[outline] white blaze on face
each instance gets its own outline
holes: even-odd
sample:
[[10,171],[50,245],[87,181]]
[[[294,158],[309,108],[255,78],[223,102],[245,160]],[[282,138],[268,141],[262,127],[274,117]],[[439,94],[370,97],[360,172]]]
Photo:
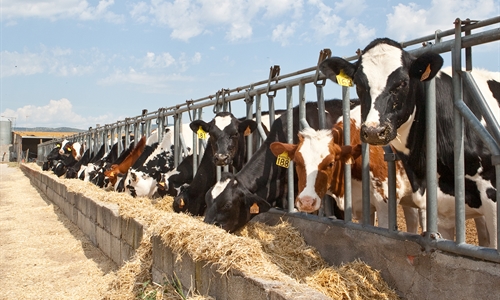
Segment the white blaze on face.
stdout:
[[218,116],[213,120],[215,120],[215,124],[220,130],[224,130],[224,128],[225,128],[230,124],[232,119],[231,116],[226,116],[220,117],[222,116]]
[[73,142],[73,146],[72,144],[74,151],[75,149],[76,155],[75,160],[79,161],[82,157],[82,155],[80,154],[82,151],[82,146],[79,142],[75,142],[74,144]]
[[215,199],[223,192],[230,181],[232,179],[228,178],[224,181],[220,181],[216,183],[212,189],[211,193],[212,199]]
[[375,110],[374,105],[375,100],[384,90],[386,86],[387,80],[390,74],[402,66],[401,56],[402,58],[402,50],[384,43],[381,43],[363,54],[362,61],[363,73],[366,75],[370,89],[371,107],[369,112],[365,121],[365,125],[370,126],[378,126],[380,120],[380,116],[379,112]]
[[321,200],[317,194],[315,187],[316,178],[318,173],[318,165],[322,162],[324,158],[330,154],[328,145],[332,138],[331,130],[321,130],[317,131],[310,128],[302,130],[301,133],[304,139],[299,152],[302,156],[304,161],[306,174],[306,185],[303,191],[301,191],[297,198],[300,199],[307,197],[318,200],[314,208],[315,210],[319,209],[319,205],[321,204]]

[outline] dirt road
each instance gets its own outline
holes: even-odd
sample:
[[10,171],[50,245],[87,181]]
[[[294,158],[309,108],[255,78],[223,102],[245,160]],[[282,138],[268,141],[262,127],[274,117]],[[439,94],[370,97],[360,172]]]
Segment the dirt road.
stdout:
[[6,164],[0,164],[0,284],[1,290],[0,299],[101,299],[109,284],[116,276],[117,266],[89,241],[76,225],[67,219],[62,212],[49,201],[41,196],[18,167],[10,167]]

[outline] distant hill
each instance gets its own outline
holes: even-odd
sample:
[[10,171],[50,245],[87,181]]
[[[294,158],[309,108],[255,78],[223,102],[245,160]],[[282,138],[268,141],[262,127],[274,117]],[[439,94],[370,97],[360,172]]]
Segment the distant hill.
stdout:
[[27,128],[25,127],[15,127],[14,126],[13,131],[23,132],[21,131],[38,132],[84,132],[85,130],[67,127],[60,127],[56,128],[42,127]]

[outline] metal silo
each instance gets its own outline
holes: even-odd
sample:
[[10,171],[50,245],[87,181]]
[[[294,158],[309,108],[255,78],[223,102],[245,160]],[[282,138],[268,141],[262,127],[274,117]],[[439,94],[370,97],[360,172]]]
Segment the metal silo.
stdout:
[[7,145],[12,144],[12,131],[11,122],[9,121],[0,121],[0,145]]

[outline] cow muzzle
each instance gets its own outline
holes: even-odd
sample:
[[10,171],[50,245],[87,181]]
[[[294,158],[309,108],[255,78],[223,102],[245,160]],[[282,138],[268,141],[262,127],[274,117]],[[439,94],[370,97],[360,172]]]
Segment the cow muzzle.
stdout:
[[231,158],[230,156],[226,154],[216,153],[214,156],[214,161],[217,166],[221,166],[230,165],[231,163]]
[[317,211],[320,207],[321,202],[319,198],[308,196],[305,196],[301,197],[297,197],[295,203],[296,206],[299,211],[302,212],[312,213]]
[[391,132],[391,127],[388,125],[371,126],[363,125],[361,127],[361,140],[366,143],[374,145],[385,145],[389,143],[393,138]]

